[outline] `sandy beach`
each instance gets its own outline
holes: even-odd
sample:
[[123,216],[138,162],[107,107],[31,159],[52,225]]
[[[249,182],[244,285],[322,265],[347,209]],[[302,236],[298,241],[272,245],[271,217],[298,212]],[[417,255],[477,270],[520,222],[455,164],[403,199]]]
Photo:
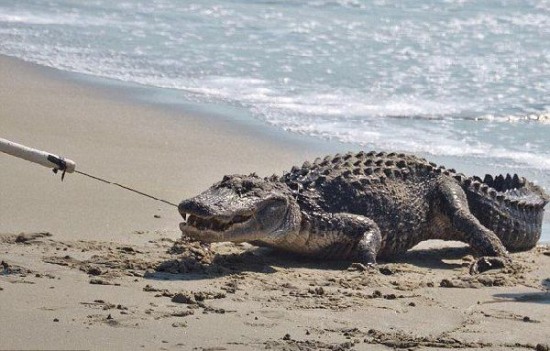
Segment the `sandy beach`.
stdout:
[[[227,350],[411,350],[461,348],[472,350],[548,350],[550,345],[550,247],[542,245],[529,252],[513,254],[514,266],[473,276],[467,273],[473,255],[464,244],[433,241],[420,245],[396,262],[383,262],[371,270],[348,262],[318,262],[251,246],[222,243],[206,247],[182,239],[178,227],[180,216],[174,207],[77,174],[68,174],[64,182],[48,169],[2,154],[0,165],[0,350],[18,349]],[[227,174],[256,172],[266,177],[324,153],[341,151],[344,146],[294,137],[229,118],[191,115],[178,108],[168,108],[134,101],[124,89],[71,79],[70,75],[0,55],[0,137],[73,159],[79,170],[135,188],[174,203],[198,193]]]

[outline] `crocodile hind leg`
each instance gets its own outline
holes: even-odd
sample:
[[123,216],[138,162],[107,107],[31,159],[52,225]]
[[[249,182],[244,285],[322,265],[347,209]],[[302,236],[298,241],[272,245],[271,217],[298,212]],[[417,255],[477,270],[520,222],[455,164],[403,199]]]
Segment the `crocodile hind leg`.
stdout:
[[457,232],[460,237],[458,239],[468,243],[470,247],[484,257],[478,258],[470,268],[470,273],[478,273],[489,269],[500,268],[504,266],[510,261],[507,250],[494,232],[483,226],[475,216],[470,212],[466,195],[458,183],[449,180],[441,183],[439,189],[442,196],[442,209],[449,218],[453,229]]
[[327,215],[313,216],[309,218],[308,232],[309,230],[311,239],[310,244],[318,247],[321,252],[328,258],[357,260],[360,263],[371,265],[376,264],[376,257],[380,249],[382,241],[382,237],[378,225],[372,220],[364,216],[347,213],[336,213]]

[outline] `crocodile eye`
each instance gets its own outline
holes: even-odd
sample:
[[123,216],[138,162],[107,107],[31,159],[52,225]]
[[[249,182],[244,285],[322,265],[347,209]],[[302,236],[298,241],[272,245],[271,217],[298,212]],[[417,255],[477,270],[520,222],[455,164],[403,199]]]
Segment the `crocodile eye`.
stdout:
[[258,210],[255,216],[258,221],[265,227],[267,227],[279,222],[284,216],[286,211],[286,201],[281,199],[276,199],[278,200],[273,200],[268,204]]

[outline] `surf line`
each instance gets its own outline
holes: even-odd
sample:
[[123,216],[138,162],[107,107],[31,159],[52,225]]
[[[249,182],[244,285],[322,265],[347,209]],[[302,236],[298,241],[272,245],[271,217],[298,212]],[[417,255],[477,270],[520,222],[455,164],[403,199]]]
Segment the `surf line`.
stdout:
[[95,180],[127,190],[148,198],[176,207],[178,206],[171,202],[148,194],[117,182],[112,182],[103,178],[80,171],[76,170],[76,163],[69,159],[61,157],[57,155],[36,149],[1,138],[0,139],[0,152],[38,164],[52,169],[54,173],[62,172],[61,179],[63,181],[66,173],[77,173]]

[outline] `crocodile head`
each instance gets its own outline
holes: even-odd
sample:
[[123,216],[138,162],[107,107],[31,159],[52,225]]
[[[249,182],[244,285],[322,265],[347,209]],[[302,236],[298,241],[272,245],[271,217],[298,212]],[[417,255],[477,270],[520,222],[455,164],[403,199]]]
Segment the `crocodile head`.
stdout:
[[222,181],[215,184],[202,193],[179,204],[178,209],[184,220],[180,225],[183,235],[205,242],[215,242],[226,241],[239,242],[269,239],[298,228],[300,221],[300,210],[291,192],[285,184],[278,181],[277,177],[267,178],[261,178],[253,174],[248,176],[238,175],[225,176]]
[[528,250],[535,246],[540,238],[544,208],[550,199],[549,195],[540,187],[524,178],[520,178],[517,174],[513,175],[508,174],[495,176],[487,175],[483,179],[476,177],[462,179],[462,186],[467,195],[470,210],[483,225],[494,232],[498,236],[505,247],[511,252]]

